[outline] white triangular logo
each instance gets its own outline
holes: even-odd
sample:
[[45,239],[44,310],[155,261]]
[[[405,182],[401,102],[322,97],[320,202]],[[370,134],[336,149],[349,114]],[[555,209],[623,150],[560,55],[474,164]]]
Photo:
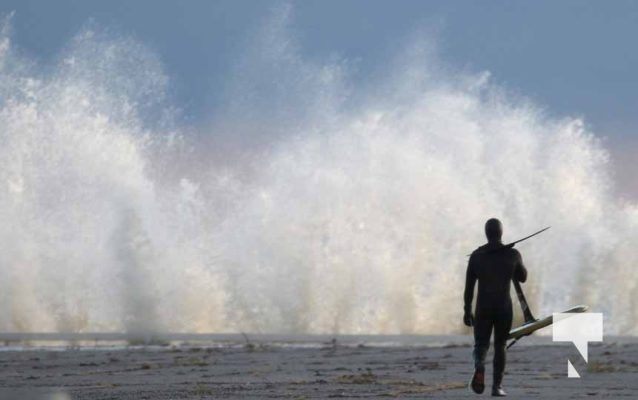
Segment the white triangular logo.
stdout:
[[568,378],[580,378],[580,376],[568,358]]

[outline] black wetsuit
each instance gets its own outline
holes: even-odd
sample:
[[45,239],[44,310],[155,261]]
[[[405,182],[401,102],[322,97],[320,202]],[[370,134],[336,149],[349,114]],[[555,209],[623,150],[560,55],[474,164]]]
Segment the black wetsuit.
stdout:
[[527,272],[523,264],[520,253],[514,248],[503,248],[502,242],[493,242],[480,247],[472,253],[468,263],[464,299],[465,313],[471,313],[471,309],[475,284],[478,279],[478,291],[474,322],[474,333],[475,341],[474,354],[475,368],[483,373],[486,354],[489,348],[492,329],[494,329],[494,344],[495,352],[493,364],[494,370],[494,382],[500,384],[505,368],[505,347],[507,338],[512,322],[512,301],[510,295],[510,289],[512,278],[523,283],[527,277]]

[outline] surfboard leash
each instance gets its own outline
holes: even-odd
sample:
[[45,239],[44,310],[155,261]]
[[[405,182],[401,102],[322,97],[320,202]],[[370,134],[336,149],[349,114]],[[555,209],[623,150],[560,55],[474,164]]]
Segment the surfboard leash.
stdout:
[[[532,234],[520,239],[515,241],[496,248],[477,251],[477,254],[487,254],[504,250],[504,249],[508,249],[512,248],[517,244],[521,242],[537,235],[551,228],[551,226],[542,229]],[[467,256],[469,257],[473,254],[469,254]]]

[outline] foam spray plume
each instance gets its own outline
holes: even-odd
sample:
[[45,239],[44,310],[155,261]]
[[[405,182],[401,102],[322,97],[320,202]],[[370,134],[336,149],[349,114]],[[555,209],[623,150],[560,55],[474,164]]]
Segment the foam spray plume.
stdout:
[[[605,328],[615,334],[638,334],[638,291],[633,267],[638,261],[638,208],[614,198],[607,152],[578,118],[551,119],[526,101],[512,97],[491,83],[487,74],[462,73],[442,66],[428,46],[408,44],[382,81],[354,85],[347,60],[318,64],[303,59],[287,31],[285,15],[270,20],[238,66],[242,77],[229,86],[227,104],[203,134],[181,124],[166,93],[170,84],[157,57],[138,42],[89,27],[76,35],[52,67],[41,67],[12,46],[6,22],[0,44],[0,309],[0,331],[69,332],[106,331],[147,332],[445,333],[462,332],[461,313],[466,254],[484,241],[481,230],[484,219],[496,215],[504,221],[506,242],[550,224],[553,230],[520,246],[531,276],[525,291],[539,315],[584,302],[606,315]],[[232,151],[220,151],[226,138],[238,144]]]

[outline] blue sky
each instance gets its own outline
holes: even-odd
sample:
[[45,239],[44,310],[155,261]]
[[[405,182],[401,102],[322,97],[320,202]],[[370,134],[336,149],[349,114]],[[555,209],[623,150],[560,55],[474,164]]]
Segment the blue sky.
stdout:
[[[424,25],[436,32],[438,48],[442,58],[452,65],[476,71],[489,70],[496,82],[535,101],[550,114],[583,116],[592,129],[606,140],[607,147],[611,149],[622,191],[638,198],[638,188],[633,181],[634,154],[638,149],[638,91],[636,39],[638,35],[638,2],[619,0],[611,2],[595,1],[451,1],[308,0],[292,2],[294,11],[292,26],[304,57],[322,59],[334,54],[356,61],[359,71],[356,79],[365,79],[409,36]],[[281,2],[234,0],[230,1],[82,0],[0,0],[0,13],[14,11],[14,43],[24,51],[45,62],[53,58],[66,43],[90,20],[122,34],[134,36],[158,53],[170,77],[177,100],[193,120],[203,119],[214,108],[227,76],[246,41],[272,8]]]

